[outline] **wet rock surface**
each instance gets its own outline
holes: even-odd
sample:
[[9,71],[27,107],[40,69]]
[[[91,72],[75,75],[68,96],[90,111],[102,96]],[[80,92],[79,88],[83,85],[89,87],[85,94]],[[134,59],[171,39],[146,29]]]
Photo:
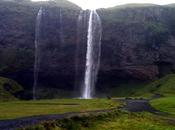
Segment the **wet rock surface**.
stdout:
[[[84,76],[86,47],[87,41],[87,25],[89,15],[88,11],[85,11],[83,21],[78,24],[78,18],[81,9],[74,4],[65,2],[57,4],[50,2],[41,3],[25,2],[0,2],[0,57],[1,61],[0,66],[0,75],[16,80],[27,89],[31,88],[33,84],[34,45],[35,35],[35,28],[36,16],[40,7],[43,6],[44,10],[42,23],[41,34],[40,60],[39,86],[48,88],[51,87],[67,90],[79,89],[78,87],[82,85],[82,81]],[[165,6],[151,5],[127,5],[104,9],[97,10],[101,18],[103,29],[102,43],[101,62],[97,85],[97,89],[102,89],[107,86],[103,85],[108,83],[108,87],[113,86],[110,84],[118,84],[128,82],[131,80],[134,82],[139,81],[149,81],[167,74],[174,72],[175,60],[175,32],[174,30],[175,26],[174,22],[175,18],[175,9],[174,5]],[[61,18],[60,17],[60,13],[62,13]]]

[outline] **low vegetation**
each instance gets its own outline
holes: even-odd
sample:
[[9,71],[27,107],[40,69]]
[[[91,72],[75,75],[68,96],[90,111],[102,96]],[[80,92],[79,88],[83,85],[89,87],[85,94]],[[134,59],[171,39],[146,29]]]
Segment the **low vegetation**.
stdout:
[[55,99],[53,100],[47,100],[29,101],[22,101],[4,102],[0,102],[0,119],[13,119],[23,117],[35,116],[39,115],[58,114],[69,112],[82,112],[94,110],[109,109],[119,106],[120,104],[119,102],[115,102],[111,100],[103,99],[93,99],[89,100],[77,99]]
[[175,74],[170,74],[162,78],[156,80],[150,83],[136,83],[122,84],[118,87],[114,87],[107,91],[113,96],[122,97],[139,97],[137,96],[146,97],[151,97],[155,95],[163,96],[167,96],[167,97],[175,95]]
[[130,83],[128,84],[121,84],[117,87],[113,87],[109,89],[106,90],[106,91],[108,94],[109,95],[113,97],[130,97],[135,96],[135,93],[146,85],[148,83]]
[[0,101],[17,100],[15,99],[18,99],[14,96],[15,94],[16,93],[22,91],[22,86],[18,84],[18,83],[13,80],[7,78],[1,77],[0,78]]
[[143,89],[140,89],[134,94],[137,95],[150,97],[148,96],[154,96],[152,95],[158,94],[162,96],[170,96],[175,95],[175,74],[170,74],[158,80],[156,80],[153,82],[143,87]]
[[166,122],[164,118],[160,117],[158,117],[149,113],[129,113],[120,111],[116,111],[111,113],[106,113],[98,115],[93,116],[73,117],[69,119],[59,120],[50,122],[46,122],[41,124],[40,125],[29,128],[24,129],[26,130],[175,130],[175,126],[174,124],[170,124],[170,122]]
[[157,99],[151,101],[151,105],[158,110],[162,111],[163,112],[169,113],[175,116],[175,97],[165,97]]

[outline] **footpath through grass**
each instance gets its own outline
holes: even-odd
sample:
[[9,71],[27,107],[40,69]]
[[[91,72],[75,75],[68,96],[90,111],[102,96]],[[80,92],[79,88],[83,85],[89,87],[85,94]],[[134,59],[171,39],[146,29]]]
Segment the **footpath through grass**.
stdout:
[[173,97],[165,97],[157,99],[151,101],[151,104],[154,108],[163,112],[169,113],[175,116],[175,96]]
[[119,101],[118,103],[111,100],[103,99],[92,99],[88,100],[78,99],[55,99],[53,100],[48,100],[30,101],[18,101],[4,102],[0,102],[0,120],[11,119],[13,119],[23,117],[35,116],[42,115],[55,114],[59,114],[69,112],[81,112],[94,110],[109,109],[119,106],[120,105]]
[[95,115],[80,117],[74,117],[67,119],[54,121],[42,123],[39,125],[28,128],[22,130],[175,130],[175,124],[171,123],[170,121],[166,120],[162,117],[159,117],[155,115],[153,115],[149,113],[131,113],[119,111],[116,111],[111,113],[106,113],[98,115],[93,116]]

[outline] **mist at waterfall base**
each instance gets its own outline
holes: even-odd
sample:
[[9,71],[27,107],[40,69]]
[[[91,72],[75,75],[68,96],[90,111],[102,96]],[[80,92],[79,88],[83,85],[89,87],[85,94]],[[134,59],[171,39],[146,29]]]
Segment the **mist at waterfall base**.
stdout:
[[[87,27],[87,40],[86,57],[83,57],[86,59],[84,77],[83,75],[84,78],[80,87],[74,87],[81,90],[74,90],[77,91],[81,91],[80,95],[75,95],[75,97],[80,97],[83,99],[89,99],[93,97],[95,93],[95,85],[97,78],[100,63],[101,47],[101,39],[102,31],[101,22],[100,18],[98,14],[95,10],[91,10],[90,13],[88,10],[88,16],[83,16],[85,11],[81,11],[78,18],[78,22],[82,22],[83,19],[83,22],[86,18],[88,24]],[[41,28],[43,12],[44,9],[41,7],[38,12],[36,20],[35,39],[35,55],[34,70],[34,74],[33,93],[33,98],[34,100],[37,99],[37,89],[39,89],[39,81],[38,79],[39,75],[41,58],[40,53],[42,53],[41,49],[40,44],[42,44],[41,39]],[[61,46],[65,46],[62,44],[66,44],[64,42],[63,34],[62,19],[61,8],[59,16],[60,17],[59,21],[60,27],[59,37],[61,42]],[[79,69],[77,65],[75,69]],[[86,17],[84,20],[83,17]],[[75,58],[78,59],[78,57]],[[79,64],[77,63],[76,63],[74,64]]]

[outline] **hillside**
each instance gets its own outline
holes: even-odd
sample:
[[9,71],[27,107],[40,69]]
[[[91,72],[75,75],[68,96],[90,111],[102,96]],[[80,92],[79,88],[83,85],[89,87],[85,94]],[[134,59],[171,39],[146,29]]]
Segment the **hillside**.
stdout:
[[169,75],[168,75],[158,80],[156,80],[153,82],[147,85],[142,89],[138,90],[139,91],[134,94],[142,96],[144,95],[145,96],[149,96],[153,95],[152,96],[156,94],[156,95],[165,96],[170,96],[175,95],[175,74],[171,74]]
[[[40,39],[41,43],[40,52],[39,87],[46,90],[50,88],[73,92],[73,90],[78,93],[82,84],[84,75],[86,55],[87,35],[87,29],[89,14],[88,10],[82,12],[81,8],[74,4],[65,0],[61,0],[46,2],[31,2],[26,0],[23,2],[1,2],[0,7],[0,76],[7,77],[13,79],[26,88],[23,89],[27,90],[31,89],[33,85],[33,79],[34,50],[36,16],[41,6],[43,7],[43,14],[41,24],[41,35]],[[96,90],[104,91],[108,88],[120,86],[123,84],[129,86],[138,82],[148,82],[174,72],[175,58],[175,21],[175,7],[171,6],[161,6],[146,4],[139,5],[134,4],[119,6],[111,8],[97,10],[102,22],[103,31],[102,42],[101,61]],[[81,21],[77,22],[80,17]],[[81,18],[79,14],[83,14]]]
[[[71,70],[68,72],[66,72],[72,65],[71,61],[65,62],[64,59],[74,59],[74,51],[66,51],[68,50],[72,50],[76,47],[72,45],[74,44],[76,40],[75,33],[76,35],[76,30],[77,18],[79,14],[80,8],[74,4],[70,2],[63,0],[56,0],[58,1],[42,2],[32,2],[28,1],[20,2],[2,2],[1,0],[0,7],[0,57],[1,61],[0,66],[0,75],[6,77],[15,79],[17,81],[28,89],[30,89],[33,85],[33,72],[34,56],[35,26],[37,13],[41,6],[43,7],[43,13],[44,15],[42,21],[42,34],[43,44],[41,52],[45,52],[40,54],[42,58],[41,63],[41,77],[40,78],[42,86],[46,86],[47,87],[52,86],[54,87],[63,81],[65,77],[70,78],[75,76],[73,75],[69,75],[71,71],[72,74],[74,70]],[[58,87],[70,86],[69,82],[68,85],[63,84]],[[60,37],[60,31],[63,30],[62,34]],[[64,40],[59,40],[62,36]],[[65,44],[63,48],[61,44]]]
[[15,97],[15,93],[16,94],[24,89],[21,88],[23,87],[21,86],[13,80],[2,77],[0,77],[0,101],[14,100],[18,99]]
[[3,4],[10,4],[8,5],[12,4],[10,5],[15,4],[19,4],[25,6],[40,6],[38,7],[43,6],[48,6],[57,7],[73,9],[77,10],[75,9],[80,9],[80,7],[73,3],[67,0],[59,0],[45,1],[33,2],[30,0],[1,0],[0,2]]

